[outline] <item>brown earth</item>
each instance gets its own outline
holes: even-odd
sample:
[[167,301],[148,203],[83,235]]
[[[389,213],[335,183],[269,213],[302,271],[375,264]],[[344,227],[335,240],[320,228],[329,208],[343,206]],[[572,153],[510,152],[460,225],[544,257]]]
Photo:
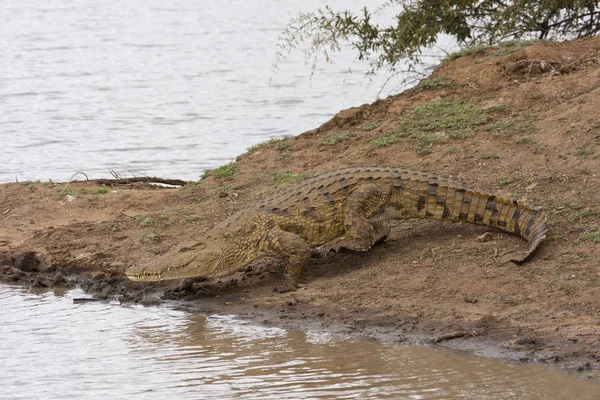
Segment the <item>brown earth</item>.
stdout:
[[[47,288],[80,286],[101,299],[117,296],[124,301],[152,301],[158,292],[164,299],[193,300],[200,310],[238,313],[264,322],[296,328],[316,326],[389,340],[433,345],[433,338],[452,331],[470,332],[463,338],[438,343],[491,356],[551,363],[597,375],[600,357],[600,37],[561,43],[539,43],[523,48],[486,49],[445,63],[417,87],[373,104],[345,110],[320,127],[293,138],[267,143],[239,156],[232,176],[218,177],[215,172],[199,182],[178,189],[158,187],[143,183],[113,184],[94,181],[59,183],[26,182],[0,185],[0,280]],[[403,166],[457,177],[477,185],[519,194],[535,201],[548,212],[551,234],[532,261],[522,266],[498,263],[498,255],[527,246],[521,239],[494,231],[492,241],[481,242],[476,239],[488,230],[481,226],[414,220],[398,224],[388,241],[364,254],[336,254],[312,262],[304,290],[280,295],[272,291],[278,280],[279,262],[259,262],[231,279],[214,282],[183,281],[148,285],[128,282],[122,272],[131,264],[148,263],[158,256],[194,240],[225,217],[271,193],[284,172],[316,174],[345,166]],[[461,139],[434,129],[431,152],[417,152],[420,138],[407,136],[397,129],[408,110],[444,99],[477,105],[477,113],[488,118],[474,129],[474,136]],[[391,137],[397,142],[378,148],[371,140]]]

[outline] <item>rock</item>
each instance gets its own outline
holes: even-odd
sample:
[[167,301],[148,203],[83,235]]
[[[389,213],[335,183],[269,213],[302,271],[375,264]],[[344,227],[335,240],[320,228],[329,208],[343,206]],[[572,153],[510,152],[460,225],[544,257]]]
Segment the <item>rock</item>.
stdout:
[[476,296],[472,295],[465,295],[463,299],[464,299],[465,302],[474,304],[477,303],[478,303],[478,298]]
[[60,271],[59,271],[54,275],[53,282],[53,286],[64,286],[67,282],[67,280],[64,274]]
[[17,257],[15,261],[14,266],[22,271],[27,272],[34,272],[39,270],[39,261],[36,256],[36,253],[32,252],[28,252],[21,255]]
[[492,240],[493,238],[493,237],[492,233],[488,232],[485,232],[485,233],[481,235],[476,239],[480,242],[487,242]]

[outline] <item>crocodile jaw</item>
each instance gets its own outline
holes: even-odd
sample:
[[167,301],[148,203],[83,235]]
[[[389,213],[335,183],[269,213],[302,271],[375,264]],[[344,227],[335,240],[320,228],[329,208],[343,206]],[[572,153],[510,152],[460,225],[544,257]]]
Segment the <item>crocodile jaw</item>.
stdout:
[[173,257],[166,257],[154,264],[148,265],[135,265],[129,268],[125,271],[125,275],[132,281],[143,282],[152,282],[178,279],[191,278],[210,277],[217,268],[219,256],[218,252],[205,249],[201,250],[197,250],[189,248],[183,248]]

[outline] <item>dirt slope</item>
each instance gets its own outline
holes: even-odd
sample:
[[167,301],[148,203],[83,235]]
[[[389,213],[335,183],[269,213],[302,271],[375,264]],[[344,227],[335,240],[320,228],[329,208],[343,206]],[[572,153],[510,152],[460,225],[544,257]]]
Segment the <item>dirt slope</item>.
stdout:
[[[443,343],[488,355],[556,363],[586,371],[600,366],[600,38],[558,43],[539,43],[523,48],[517,44],[479,51],[446,62],[416,88],[373,104],[345,110],[320,127],[292,138],[267,142],[238,157],[237,163],[211,172],[205,179],[180,189],[161,188],[141,183],[109,185],[93,181],[55,184],[35,182],[0,184],[0,280],[42,287],[80,285],[100,297],[120,296],[124,301],[145,299],[156,289],[169,299],[195,300],[201,310],[226,310],[293,327],[326,326],[352,333],[374,335],[388,340],[427,343],[440,334],[465,330],[474,335]],[[531,262],[523,266],[498,263],[504,253],[527,247],[519,238],[493,231],[493,240],[482,243],[476,239],[487,229],[470,225],[408,220],[394,229],[389,241],[365,254],[336,254],[312,263],[304,290],[282,295],[271,292],[279,278],[277,262],[260,262],[241,275],[221,282],[175,282],[159,285],[131,284],[121,274],[128,265],[145,262],[194,240],[220,220],[297,179],[338,168],[360,165],[400,166],[454,176],[481,186],[513,193],[533,200],[547,210],[551,228],[550,237]]]

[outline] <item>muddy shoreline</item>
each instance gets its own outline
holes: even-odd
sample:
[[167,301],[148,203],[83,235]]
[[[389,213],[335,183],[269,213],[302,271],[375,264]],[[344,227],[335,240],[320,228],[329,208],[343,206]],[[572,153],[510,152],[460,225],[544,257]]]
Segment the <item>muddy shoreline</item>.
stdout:
[[499,326],[496,321],[480,321],[466,325],[450,324],[433,320],[420,316],[400,316],[396,318],[379,318],[366,314],[355,312],[352,318],[339,319],[332,310],[320,310],[304,300],[302,294],[304,288],[295,293],[269,295],[277,282],[281,267],[275,262],[259,262],[252,266],[244,273],[223,281],[211,282],[189,279],[178,282],[167,282],[158,284],[141,284],[129,281],[118,270],[110,270],[89,274],[80,272],[80,267],[64,265],[45,265],[34,253],[14,254],[0,253],[0,282],[27,287],[37,292],[51,290],[61,293],[68,289],[82,288],[90,296],[76,301],[118,301],[123,304],[136,303],[151,307],[165,305],[182,307],[189,311],[205,314],[230,314],[263,326],[272,326],[290,330],[316,330],[390,344],[398,344],[406,346],[443,347],[509,362],[526,363],[535,363],[554,366],[566,372],[600,383],[600,362],[598,353],[588,351],[575,341],[555,336],[538,337],[534,334]]

